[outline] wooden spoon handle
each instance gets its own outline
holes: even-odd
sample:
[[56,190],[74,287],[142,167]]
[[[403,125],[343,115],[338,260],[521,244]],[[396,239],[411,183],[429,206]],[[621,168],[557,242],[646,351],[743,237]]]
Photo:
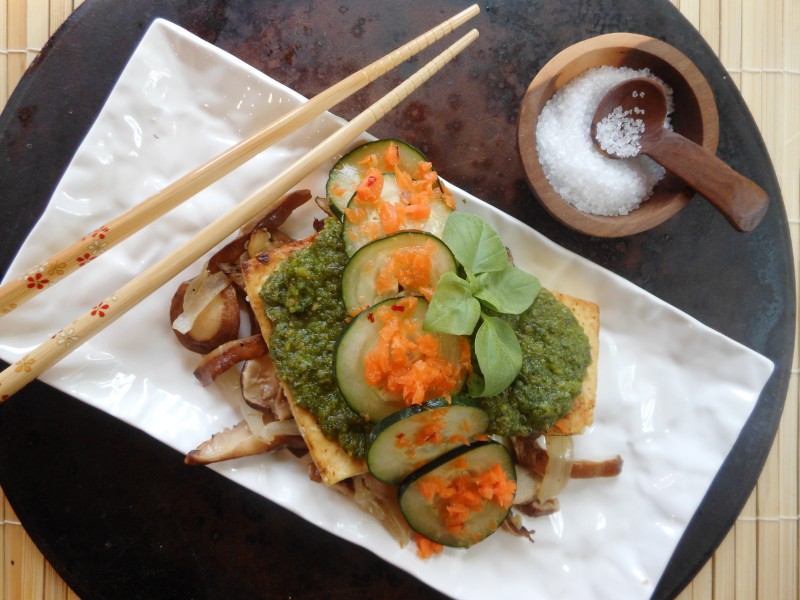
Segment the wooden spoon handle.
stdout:
[[754,229],[762,219],[766,211],[769,198],[765,191],[754,182],[738,173],[712,153],[684,137],[664,128],[663,134],[642,148],[644,152],[703,196],[717,208],[738,231],[746,232]]

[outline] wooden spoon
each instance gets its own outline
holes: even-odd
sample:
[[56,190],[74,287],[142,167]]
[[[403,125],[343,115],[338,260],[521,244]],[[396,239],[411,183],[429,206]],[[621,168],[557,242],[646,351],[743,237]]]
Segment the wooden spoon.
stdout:
[[765,191],[752,181],[739,174],[705,148],[674,132],[664,126],[667,110],[667,100],[663,86],[650,78],[634,78],[621,83],[610,90],[601,101],[592,119],[591,134],[597,150],[612,158],[624,158],[642,153],[650,157],[702,195],[726,217],[733,227],[742,232],[754,230],[767,210],[768,197]]

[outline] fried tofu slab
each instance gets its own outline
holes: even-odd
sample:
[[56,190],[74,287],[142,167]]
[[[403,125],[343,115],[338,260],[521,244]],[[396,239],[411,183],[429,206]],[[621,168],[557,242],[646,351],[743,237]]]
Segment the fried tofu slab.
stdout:
[[[599,309],[596,304],[564,294],[554,292],[555,296],[569,308],[587,334],[591,347],[592,362],[585,377],[581,393],[575,401],[570,412],[557,422],[549,433],[568,435],[583,433],[592,423],[597,387],[597,368],[599,344]],[[352,457],[337,443],[324,435],[314,415],[295,403],[291,390],[284,384],[284,390],[301,433],[323,481],[327,485],[333,485],[345,479],[368,472],[365,461]],[[266,342],[269,347],[272,326],[265,314],[265,307],[260,296],[260,291],[264,283],[293,252],[309,246],[314,238],[315,234],[306,238],[288,243],[273,249],[243,263],[243,274],[247,296]]]
[[592,425],[597,391],[599,350],[600,312],[597,304],[558,292],[552,292],[555,297],[571,311],[586,334],[590,344],[592,361],[588,368],[587,373],[583,381],[581,393],[575,400],[570,411],[553,426],[548,433],[566,435],[577,435],[585,432],[588,427]]
[[[327,438],[322,431],[317,420],[312,413],[296,404],[291,390],[287,385],[282,384],[286,396],[299,429],[309,449],[309,453],[319,472],[323,483],[330,486],[343,480],[367,472],[366,462],[350,455],[337,443]],[[268,347],[269,347],[272,326],[265,314],[265,307],[259,293],[264,283],[292,253],[310,245],[316,235],[312,235],[306,238],[288,243],[273,249],[243,263],[243,274],[248,300],[255,314]]]

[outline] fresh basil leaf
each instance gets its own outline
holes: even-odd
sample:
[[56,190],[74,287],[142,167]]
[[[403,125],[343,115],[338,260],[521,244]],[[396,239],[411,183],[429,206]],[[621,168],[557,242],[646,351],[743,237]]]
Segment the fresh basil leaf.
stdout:
[[461,335],[471,335],[480,317],[480,305],[478,300],[473,297],[471,286],[465,281],[452,272],[448,272],[441,277],[429,305],[423,325],[424,330]]
[[529,308],[541,290],[541,286],[537,278],[518,268],[508,265],[504,270],[487,273],[480,273],[476,278],[478,289],[473,285],[473,292],[476,297],[497,312],[508,314],[520,314]]
[[487,397],[497,395],[512,383],[519,373],[522,363],[522,354],[519,342],[513,328],[505,321],[496,317],[491,317],[483,314],[481,324],[475,336],[474,350],[483,379],[482,389],[476,389],[480,384],[480,378],[474,378],[470,383],[469,393],[474,396]]
[[499,271],[505,268],[509,263],[508,255],[501,238],[494,229],[478,216],[466,213],[454,212],[448,217],[443,233],[443,240],[451,250],[457,260],[468,272],[477,273]]

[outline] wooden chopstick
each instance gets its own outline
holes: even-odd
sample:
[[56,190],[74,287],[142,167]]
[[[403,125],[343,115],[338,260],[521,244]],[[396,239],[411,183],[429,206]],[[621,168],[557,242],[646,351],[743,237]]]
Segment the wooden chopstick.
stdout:
[[[65,278],[86,263],[87,254],[93,258],[97,255],[97,246],[92,244],[101,232],[104,243],[102,253],[121,242],[254,157],[276,141],[302,126],[463,24],[480,12],[479,6],[473,5],[317,95],[309,101],[297,107],[266,127],[221,153],[205,164],[189,172],[151,197],[55,254],[36,268],[0,286],[0,317],[9,313],[44,290]],[[48,265],[59,265],[58,274],[41,275]]]
[[[361,113],[349,123],[312,149],[296,162],[274,178],[261,189],[201,231],[182,246],[133,279],[101,303],[103,310],[92,309],[0,373],[0,404],[137,304],[223,241],[234,231],[262,212],[275,207],[284,192],[301,181],[304,177],[342,151],[359,136],[449,62],[478,37],[478,31],[473,29],[409,78]],[[63,343],[68,334],[71,344]]]

